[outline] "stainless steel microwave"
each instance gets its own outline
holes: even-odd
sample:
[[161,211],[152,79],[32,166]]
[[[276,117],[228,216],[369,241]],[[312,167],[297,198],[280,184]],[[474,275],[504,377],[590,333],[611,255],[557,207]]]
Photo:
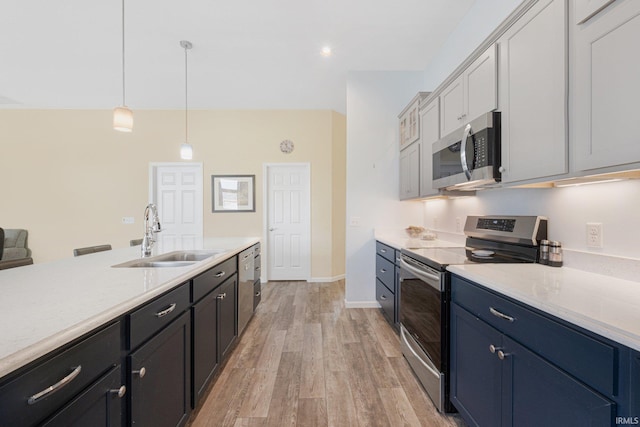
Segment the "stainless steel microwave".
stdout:
[[501,132],[499,112],[493,112],[482,115],[468,124],[446,136],[433,144],[433,188],[459,190],[473,190],[491,185],[500,181],[501,175],[499,170],[500,162],[500,138]]

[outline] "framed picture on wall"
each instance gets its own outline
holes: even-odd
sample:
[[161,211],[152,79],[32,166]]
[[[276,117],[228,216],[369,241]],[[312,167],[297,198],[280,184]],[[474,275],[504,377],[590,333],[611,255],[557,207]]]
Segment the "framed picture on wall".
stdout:
[[254,190],[255,184],[255,175],[212,175],[212,212],[255,212],[255,194]]

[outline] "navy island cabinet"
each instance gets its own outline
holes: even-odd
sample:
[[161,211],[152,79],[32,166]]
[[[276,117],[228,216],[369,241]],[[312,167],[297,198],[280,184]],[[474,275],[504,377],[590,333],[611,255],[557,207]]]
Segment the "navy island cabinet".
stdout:
[[451,400],[469,426],[563,426],[615,426],[635,419],[633,414],[639,415],[640,355],[621,345],[501,295],[453,274],[452,279],[451,341]]

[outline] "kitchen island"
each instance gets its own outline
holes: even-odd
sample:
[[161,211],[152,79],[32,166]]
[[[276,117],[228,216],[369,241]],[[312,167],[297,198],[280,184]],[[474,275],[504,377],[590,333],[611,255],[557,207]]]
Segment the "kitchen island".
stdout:
[[212,257],[185,267],[147,268],[115,268],[111,266],[141,257],[139,246],[125,248],[14,269],[0,271],[0,368],[0,378],[28,363],[112,320],[179,285],[200,273],[230,258],[258,242],[258,238],[242,238],[209,238],[199,239],[192,244],[174,245],[163,245],[160,241],[153,249],[152,256],[177,250],[202,250],[221,251]]

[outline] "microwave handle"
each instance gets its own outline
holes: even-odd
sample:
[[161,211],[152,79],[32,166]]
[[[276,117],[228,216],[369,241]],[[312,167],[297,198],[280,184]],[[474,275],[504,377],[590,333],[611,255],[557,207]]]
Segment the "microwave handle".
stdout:
[[471,180],[471,173],[468,165],[466,159],[466,142],[471,133],[471,124],[467,124],[464,129],[463,136],[461,142],[460,156],[462,168],[467,179],[467,180]]

